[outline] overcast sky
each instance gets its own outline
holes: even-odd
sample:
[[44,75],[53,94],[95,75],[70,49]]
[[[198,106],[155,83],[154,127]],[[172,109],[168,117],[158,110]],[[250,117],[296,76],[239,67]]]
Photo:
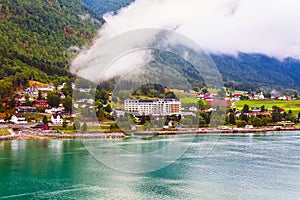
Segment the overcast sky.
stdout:
[[[94,59],[91,55],[98,51],[104,41],[114,36],[124,32],[142,28],[159,28],[175,30],[195,41],[207,52],[229,54],[235,55],[239,52],[252,53],[260,53],[281,59],[288,57],[300,58],[300,0],[184,0],[137,0],[127,7],[122,9],[115,15],[107,14],[104,16],[106,23],[100,30],[100,39],[87,51],[81,53],[75,60],[72,67],[73,71],[85,65],[89,68],[88,59]],[[133,64],[137,65],[142,63],[143,59],[132,56],[131,58],[118,63],[127,63],[122,66],[115,66],[116,69],[125,69]],[[130,41],[126,41],[126,45],[136,46],[136,42],[134,39]],[[104,68],[94,63],[92,67],[98,70]],[[102,56],[97,54],[98,64],[104,63],[98,58]],[[89,76],[94,75],[94,69],[90,69]],[[113,69],[108,71],[115,73]],[[121,72],[116,70],[116,74]]]
[[189,37],[197,42],[205,49],[211,52],[220,53],[227,53],[234,54],[238,52],[261,53],[280,58],[289,57],[287,56],[300,58],[300,0],[184,0],[137,0],[127,8],[120,10],[119,14],[114,16],[110,15],[105,16],[107,23],[101,34],[109,37],[117,33],[140,28],[164,28],[171,29],[176,28],[177,31]]

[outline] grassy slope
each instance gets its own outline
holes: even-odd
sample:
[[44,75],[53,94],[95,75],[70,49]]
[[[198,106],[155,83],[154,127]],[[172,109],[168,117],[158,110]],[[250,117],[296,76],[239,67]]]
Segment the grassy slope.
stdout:
[[293,113],[298,114],[299,111],[300,113],[300,100],[290,100],[286,101],[280,100],[242,100],[240,101],[235,103],[235,104],[238,109],[242,109],[245,104],[249,105],[251,107],[260,107],[264,105],[265,105],[265,108],[269,109],[273,107],[275,105],[281,108],[284,108],[286,112],[287,111],[292,109]]

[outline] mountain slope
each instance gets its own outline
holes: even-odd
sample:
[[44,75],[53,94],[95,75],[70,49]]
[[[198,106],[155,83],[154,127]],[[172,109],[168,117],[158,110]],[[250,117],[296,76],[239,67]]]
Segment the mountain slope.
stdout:
[[260,54],[250,54],[240,53],[237,57],[226,55],[211,55],[219,70],[223,77],[229,81],[249,83],[260,86],[265,86],[271,88],[280,87],[286,89],[295,89],[300,90],[300,61],[290,58],[288,58],[282,61],[277,60],[277,59]]
[[102,16],[103,15],[106,13],[111,12],[115,12],[123,7],[125,7],[134,1],[135,0],[82,0],[85,4],[98,14]]
[[30,79],[38,79],[46,81],[47,75],[60,75],[58,76],[68,75],[67,67],[75,49],[82,46],[87,42],[91,41],[103,21],[79,0],[2,0],[0,3],[0,67],[0,79],[22,73]]

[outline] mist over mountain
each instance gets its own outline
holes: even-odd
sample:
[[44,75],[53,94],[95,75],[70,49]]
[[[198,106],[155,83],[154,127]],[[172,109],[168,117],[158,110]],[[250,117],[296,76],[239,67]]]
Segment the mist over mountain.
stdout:
[[[104,36],[110,36],[115,33],[135,28],[152,27],[171,28],[177,26],[179,13],[174,13],[171,9],[178,9],[178,5],[181,5],[181,1],[175,1],[169,8],[172,12],[160,20],[154,14],[161,11],[159,5],[166,9],[171,1],[167,0],[148,2],[147,12],[138,19],[141,12],[137,10],[143,7],[147,1],[141,1],[123,0],[119,1],[111,0],[57,0],[47,1],[5,0],[0,2],[0,53],[0,79],[6,79],[12,77],[12,81],[22,84],[31,79],[46,82],[58,76],[69,76],[68,68],[70,62],[81,48],[87,44],[90,44],[104,22],[102,15],[108,12],[113,13],[107,15],[105,26],[101,29]],[[240,53],[234,54],[223,52],[209,52],[223,77],[225,84],[229,86],[238,86],[243,83],[243,87],[248,88],[264,87],[273,88],[280,87],[286,89],[300,89],[300,62],[295,58],[279,58],[260,51],[253,51],[245,53],[242,47]],[[202,81],[200,75],[194,72],[191,66],[184,64],[179,60],[170,60],[166,59],[165,63],[172,65],[186,76],[191,83],[196,86],[202,86]],[[233,12],[231,16],[235,16],[244,9],[244,5],[234,1],[226,1],[231,7],[225,7]],[[294,48],[282,48],[282,51],[291,52],[297,52],[297,41],[290,43],[294,37],[287,39],[290,34],[286,33],[287,44],[294,44]],[[185,20],[179,22],[190,24],[188,15],[186,11],[182,15]],[[192,34],[193,30],[180,28],[175,31],[182,31],[182,35],[188,32],[181,30],[190,30]],[[172,26],[163,26],[171,21]],[[159,60],[165,59],[164,55],[160,55]],[[183,8],[189,9],[193,7],[187,5]],[[120,9],[129,5],[129,9]],[[264,48],[273,48],[262,44]],[[296,28],[292,35],[297,34]],[[193,40],[193,35],[186,35],[191,37]],[[273,49],[279,49],[277,45]],[[213,3],[210,8],[214,8]],[[155,9],[159,9],[151,14]]]
[[[142,0],[137,0],[130,4],[127,0],[115,2],[116,1],[84,0],[87,5],[99,14],[102,14],[108,11],[117,11],[112,9],[128,5],[128,8],[109,14],[105,17],[106,23],[100,31],[103,37],[108,38],[113,35],[131,30],[142,28],[162,28],[173,29],[199,43],[207,50],[216,64],[223,77],[225,85],[240,88],[249,88],[253,89],[259,87],[293,89],[300,89],[300,63],[297,56],[299,56],[299,48],[295,48],[299,43],[297,34],[300,30],[295,26],[300,4],[292,0],[284,2],[279,2],[264,1],[264,2],[245,0],[238,1],[232,0],[221,1],[215,0],[211,2],[194,0],[189,3],[177,0],[146,1]],[[186,73],[191,67],[175,61],[166,60],[166,63],[173,64],[176,69],[179,66],[188,67],[182,71],[185,71],[185,75],[189,75],[189,80],[196,85],[201,85],[201,81],[198,74]],[[272,3],[272,8],[268,7],[269,3]],[[266,9],[270,10],[266,16]]]

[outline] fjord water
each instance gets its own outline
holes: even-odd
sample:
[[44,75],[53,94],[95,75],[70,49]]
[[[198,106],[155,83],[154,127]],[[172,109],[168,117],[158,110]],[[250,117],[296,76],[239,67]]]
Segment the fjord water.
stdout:
[[[293,199],[298,200],[300,196],[300,132],[272,132],[268,133],[239,135],[221,135],[218,142],[205,158],[198,153],[206,142],[203,135],[195,137],[194,142],[184,142],[184,136],[175,139],[182,140],[184,145],[189,145],[189,149],[179,160],[165,168],[152,172],[140,174],[125,173],[107,167],[90,155],[81,140],[60,140],[0,141],[0,199]],[[146,140],[149,145],[175,136],[165,136]],[[128,139],[126,145],[132,145],[136,143],[136,139]],[[124,140],[117,140],[113,142],[124,142]],[[132,157],[127,159],[136,159]]]

